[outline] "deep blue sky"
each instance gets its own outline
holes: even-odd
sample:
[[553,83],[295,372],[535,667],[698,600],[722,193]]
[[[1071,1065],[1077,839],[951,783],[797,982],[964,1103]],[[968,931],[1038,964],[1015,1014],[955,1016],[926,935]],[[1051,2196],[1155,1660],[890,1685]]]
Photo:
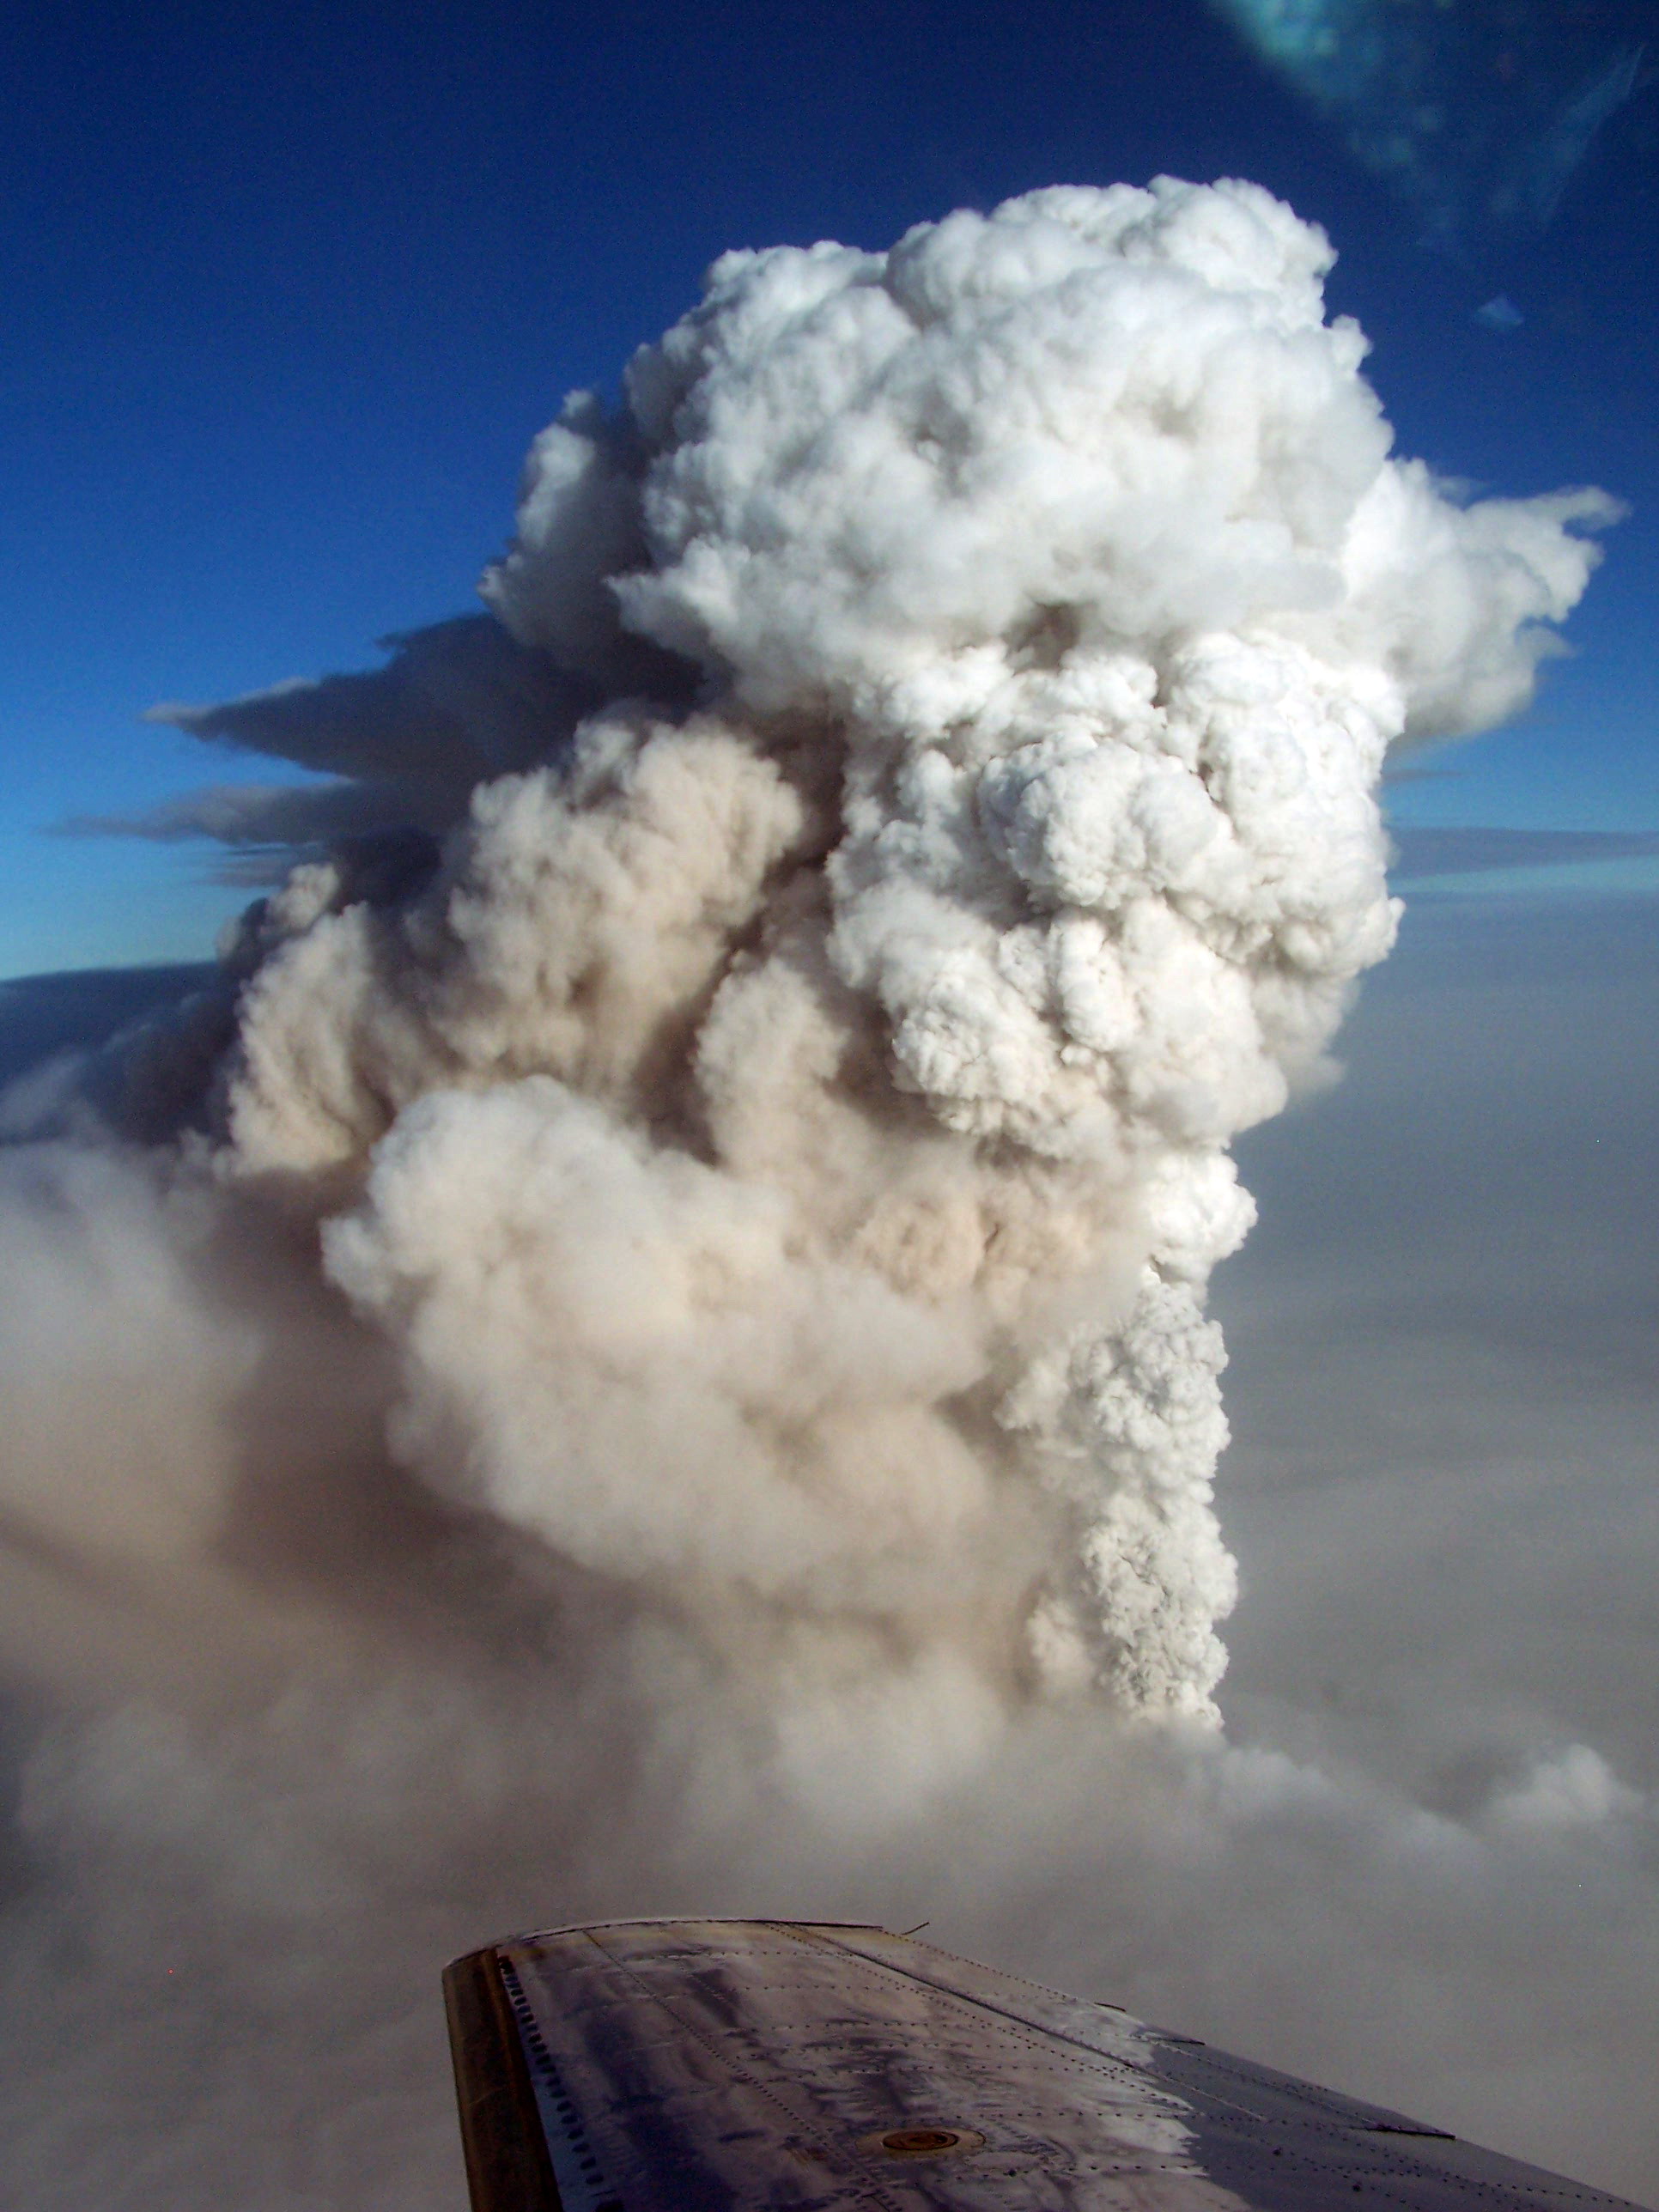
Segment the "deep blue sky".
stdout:
[[[496,0],[459,5],[117,6],[61,1],[4,33],[0,256],[7,312],[0,395],[6,617],[0,635],[0,974],[199,955],[242,895],[213,883],[204,852],[49,834],[65,816],[127,812],[204,781],[267,772],[136,719],[159,699],[204,700],[372,659],[374,639],[469,606],[478,568],[504,541],[521,453],[569,386],[612,383],[629,351],[690,304],[702,266],[724,246],[832,236],[881,246],[914,221],[1051,181],[1249,174],[1327,225],[1341,253],[1332,295],[1376,341],[1371,370],[1405,447],[1451,473],[1516,493],[1594,479],[1633,503],[1540,706],[1527,726],[1442,759],[1443,774],[1398,786],[1397,810],[1419,822],[1659,828],[1659,750],[1651,713],[1659,502],[1656,92],[1639,88],[1589,145],[1549,226],[1425,245],[1421,214],[1354,159],[1339,126],[1267,74],[1204,0],[1113,4],[761,4],[579,9]],[[1623,7],[1563,8],[1616,53]],[[1525,317],[1506,333],[1478,325],[1473,311],[1501,291]]]

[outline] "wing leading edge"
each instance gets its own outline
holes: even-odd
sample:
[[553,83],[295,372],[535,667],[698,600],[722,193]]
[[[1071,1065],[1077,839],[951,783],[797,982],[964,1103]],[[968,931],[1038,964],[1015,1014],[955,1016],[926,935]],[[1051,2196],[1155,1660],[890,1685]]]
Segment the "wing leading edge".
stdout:
[[1113,2006],[1079,2000],[874,1927],[755,1921],[662,1920],[602,1923],[518,1936],[456,1960],[444,1978],[473,2212],[730,2212],[730,2208],[865,2208],[878,2212],[1322,2212],[1370,2197],[1382,2212],[1635,2212],[1625,2201],[1465,2143],[1451,2136],[1146,2025]]

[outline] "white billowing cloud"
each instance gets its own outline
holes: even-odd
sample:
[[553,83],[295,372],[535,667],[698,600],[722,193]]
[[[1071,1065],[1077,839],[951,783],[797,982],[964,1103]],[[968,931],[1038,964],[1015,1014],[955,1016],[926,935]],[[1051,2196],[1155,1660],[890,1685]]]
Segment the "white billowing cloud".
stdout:
[[1642,1795],[1622,1782],[1599,1753],[1589,1746],[1575,1743],[1556,1755],[1537,1758],[1522,1778],[1492,1795],[1485,1813],[1492,1826],[1515,1833],[1551,1834],[1562,1831],[1616,1830],[1620,1824],[1644,1816],[1648,1809]]
[[[1387,748],[1409,732],[1475,726],[1525,698],[1544,640],[1588,580],[1600,495],[1466,506],[1393,459],[1353,325],[1322,321],[1323,237],[1252,185],[1049,191],[915,229],[884,256],[828,246],[725,257],[697,309],[634,361],[620,420],[578,398],[532,451],[514,547],[484,585],[511,651],[414,655],[393,684],[295,703],[294,757],[397,789],[396,692],[415,684],[421,826],[449,830],[437,869],[368,884],[359,854],[308,858],[228,948],[238,1025],[176,1146],[98,1157],[133,1224],[121,1298],[94,1304],[75,1361],[19,1334],[33,1383],[167,1362],[200,1407],[179,1429],[177,1580],[215,1636],[213,1681],[179,1689],[159,1568],[118,1613],[111,1677],[157,1681],[161,1717],[68,1682],[89,1597],[76,1480],[30,1521],[46,1674],[69,1710],[25,1764],[30,1849],[52,1869],[19,1950],[17,2016],[38,2016],[56,1932],[100,1884],[159,1856],[154,1920],[202,1989],[314,2010],[365,2066],[363,2021],[316,1966],[319,1930],[357,1912],[376,1960],[583,1910],[835,1903],[927,1866],[989,1942],[1042,1917],[995,1843],[1046,1880],[1042,1815],[1064,1825],[1060,1881],[1152,1899],[1170,1846],[1190,1895],[1229,1834],[1248,1834],[1242,1893],[1272,1893],[1281,1831],[1372,1832],[1338,1784],[1231,1752],[1212,1733],[1236,1575],[1212,1505],[1224,1352],[1205,1288],[1253,1218],[1226,1148],[1313,1081],[1355,982],[1393,939],[1376,789]],[[1498,1853],[1595,1792],[1577,1767],[1463,1826],[1385,1809],[1389,1850]],[[245,2166],[246,2202],[366,2202],[357,2136],[323,2175]],[[258,1939],[226,1966],[184,1902],[197,1887]],[[88,1940],[137,2017],[149,2003],[104,1922]],[[211,2059],[210,2144],[240,2125],[234,2082]],[[273,711],[270,700],[196,716],[237,742]],[[158,2148],[150,2201],[213,2162]],[[78,1418],[114,1425],[120,1392],[97,1385]],[[33,2122],[32,2172],[56,2173],[52,2124]],[[40,1169],[64,1209],[72,1147]],[[58,2001],[43,2050],[73,2039]]]
[[[489,1102],[489,1086],[541,1073],[597,1102],[661,1202],[696,1163],[717,1171],[695,1210],[751,1224],[758,1182],[788,1218],[738,1309],[790,1310],[804,1282],[861,1270],[870,1292],[950,1309],[972,1356],[942,1395],[927,1363],[872,1367],[864,1448],[875,1464],[931,1466],[909,1439],[953,1395],[968,1448],[1071,1528],[1045,1572],[1010,1589],[1003,1651],[1025,1644],[1004,1693],[1091,1678],[1133,1708],[1206,1715],[1232,1580],[1208,1503],[1223,1424],[1203,1279],[1243,1231],[1220,1151],[1316,1070],[1353,980],[1392,940],[1375,788],[1386,747],[1407,730],[1478,724],[1525,696],[1544,632],[1583,589],[1593,552],[1568,526],[1604,514],[1598,495],[1462,506],[1395,460],[1353,325],[1322,319],[1324,239],[1252,185],[1049,191],[915,229],[886,256],[830,246],[726,256],[698,308],[631,364],[624,421],[575,400],[532,452],[515,544],[485,594],[521,646],[591,676],[607,666],[611,622],[703,669],[699,713],[673,724],[613,709],[579,729],[568,767],[482,787],[437,884],[410,908],[327,913],[274,951],[251,985],[228,1116],[244,1167],[351,1173],[389,1127],[390,1159],[331,1245],[341,1280],[402,1346],[416,1461],[447,1461],[475,1423],[490,1498],[585,1555],[557,1492],[588,1446],[577,1391],[555,1451],[521,1439],[563,1351],[532,1316],[583,1240],[521,1227],[540,1275],[485,1266],[500,1237],[440,1188],[470,1148],[516,1160],[526,1115],[565,1126],[564,1094]],[[814,1543],[826,1576],[877,1542],[834,1470],[781,1439],[768,1392],[725,1366],[730,1281],[677,1197],[651,1236],[663,1283],[685,1273],[684,1339],[744,1522],[801,1576]],[[718,1552],[743,1576],[687,1474],[663,1474],[655,1531],[700,1576]],[[487,1274],[500,1307],[488,1356],[449,1316]],[[405,1279],[403,1224],[441,1213],[451,1240]],[[1039,1344],[1043,1304],[1067,1281],[1096,1285],[1054,1335]],[[397,1118],[440,1089],[448,1103],[404,1133]],[[921,1204],[927,1219],[892,1249],[894,1213]],[[628,1452],[599,1413],[605,1463]]]

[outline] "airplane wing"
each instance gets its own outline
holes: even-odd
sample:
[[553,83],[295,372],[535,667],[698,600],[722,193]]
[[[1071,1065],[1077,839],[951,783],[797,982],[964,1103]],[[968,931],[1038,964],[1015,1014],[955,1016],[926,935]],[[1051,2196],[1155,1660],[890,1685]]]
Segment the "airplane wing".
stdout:
[[473,2212],[716,2212],[738,2208],[864,2208],[872,2212],[1326,2212],[1370,2199],[1378,2212],[1632,2212],[1624,2201],[1466,2143],[1448,2134],[1144,2024],[1110,2003],[1082,2001],[870,1925],[678,1919],[610,1923],[521,1936],[459,1959],[444,1977]]

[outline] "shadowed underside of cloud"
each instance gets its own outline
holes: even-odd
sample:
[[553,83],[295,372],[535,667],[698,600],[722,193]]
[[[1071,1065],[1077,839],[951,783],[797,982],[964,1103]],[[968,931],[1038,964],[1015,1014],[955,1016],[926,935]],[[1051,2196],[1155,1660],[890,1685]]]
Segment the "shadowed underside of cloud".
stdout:
[[480,783],[562,760],[578,724],[606,694],[636,687],[659,700],[690,702],[695,673],[664,650],[618,635],[608,641],[605,684],[518,640],[490,614],[458,617],[382,641],[391,657],[381,669],[289,681],[229,701],[199,706],[163,703],[146,717],[216,745],[331,779],[318,784],[215,784],[135,814],[71,817],[59,832],[72,836],[131,836],[166,842],[209,841],[225,849],[213,872],[218,880],[256,886],[279,882],[296,860],[341,844],[414,830],[439,837],[465,816],[471,793]]
[[[204,839],[230,849],[221,876],[236,882],[277,881],[298,856],[349,840],[412,829],[439,836],[463,816],[478,783],[560,759],[579,720],[598,703],[602,686],[556,664],[545,652],[520,643],[489,614],[458,617],[384,641],[390,657],[382,669],[290,681],[221,703],[159,705],[147,717],[239,754],[252,755],[330,779],[321,784],[216,784],[134,815],[72,817],[61,833],[78,836],[127,836],[171,842]],[[688,678],[664,653],[631,647],[642,687],[689,690]]]
[[319,773],[447,790],[526,766],[543,757],[592,701],[592,690],[517,643],[486,615],[458,617],[386,640],[391,657],[381,670],[289,681],[237,699],[199,707],[169,702],[152,709],[149,718],[242,752],[283,759]]
[[59,824],[58,834],[76,837],[134,837],[161,843],[208,842],[220,848],[210,872],[214,881],[260,890],[281,883],[299,860],[314,851],[340,848],[390,834],[439,836],[454,817],[440,794],[404,781],[339,781],[320,787],[259,784],[210,786],[134,815],[82,815]]
[[1650,858],[1659,854],[1659,832],[1511,828],[1493,826],[1392,826],[1389,832],[1395,854],[1390,873],[1396,881],[1412,881],[1450,875],[1548,868],[1606,861]]

